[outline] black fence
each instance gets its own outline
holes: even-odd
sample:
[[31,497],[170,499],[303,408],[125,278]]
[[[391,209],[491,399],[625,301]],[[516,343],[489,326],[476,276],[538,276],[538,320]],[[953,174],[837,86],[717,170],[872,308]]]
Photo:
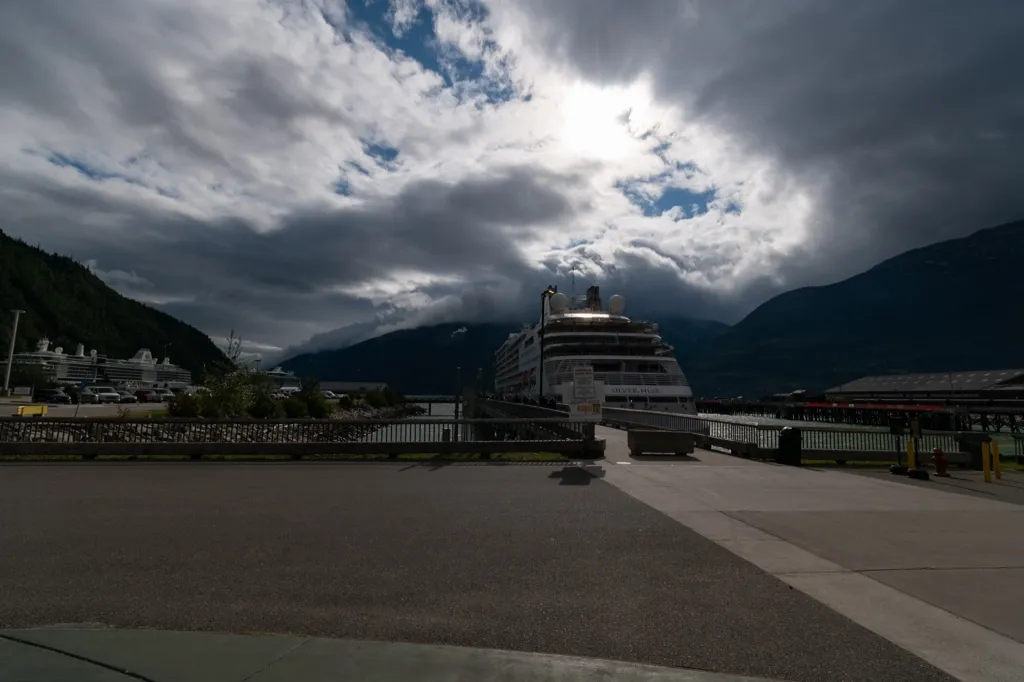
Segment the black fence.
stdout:
[[603,451],[603,443],[593,440],[593,425],[570,421],[566,418],[546,419],[274,420],[134,419],[16,418],[0,418],[0,454],[92,455],[101,454],[292,454],[322,454],[481,453],[544,451],[595,456]]

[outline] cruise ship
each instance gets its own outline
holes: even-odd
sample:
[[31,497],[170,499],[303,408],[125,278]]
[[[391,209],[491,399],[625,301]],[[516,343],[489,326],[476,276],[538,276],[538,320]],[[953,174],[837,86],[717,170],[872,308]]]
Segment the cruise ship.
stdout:
[[73,355],[66,354],[61,346],[50,350],[51,343],[46,337],[37,342],[35,351],[15,354],[12,361],[15,366],[33,366],[39,368],[47,379],[62,383],[73,383],[102,381],[111,383],[174,384],[188,385],[192,382],[191,371],[175,365],[166,357],[159,362],[148,349],[141,349],[130,359],[124,360],[109,358],[92,350],[87,356],[83,345],[79,343]]
[[624,315],[625,298],[613,295],[604,309],[598,286],[590,286],[584,297],[572,300],[552,286],[543,293],[541,319],[537,324],[525,325],[521,331],[511,334],[495,354],[495,394],[560,400],[560,385],[572,382],[573,366],[590,364],[593,368],[595,381],[604,383],[605,405],[691,414],[696,414],[692,390],[674,355],[674,349],[660,337],[657,323],[633,321]]

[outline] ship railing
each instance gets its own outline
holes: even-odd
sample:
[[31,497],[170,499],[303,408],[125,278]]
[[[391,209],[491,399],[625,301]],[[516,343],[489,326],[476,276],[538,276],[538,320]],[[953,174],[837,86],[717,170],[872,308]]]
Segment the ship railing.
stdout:
[[[638,372],[634,373],[626,372],[612,372],[606,373],[596,372],[594,376],[595,381],[602,381],[605,385],[668,386],[688,386],[684,376],[680,373],[672,373]],[[572,382],[572,372],[559,372],[550,374],[553,385]]]

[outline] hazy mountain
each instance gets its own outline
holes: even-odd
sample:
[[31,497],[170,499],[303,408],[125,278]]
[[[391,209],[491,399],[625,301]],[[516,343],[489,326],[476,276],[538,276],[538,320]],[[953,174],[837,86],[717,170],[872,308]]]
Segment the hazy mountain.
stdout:
[[225,356],[210,338],[195,328],[151,307],[125,297],[110,288],[84,266],[67,257],[48,253],[0,233],[0,316],[0,346],[6,356],[10,335],[9,309],[25,309],[19,323],[17,347],[19,351],[32,349],[41,337],[45,336],[71,354],[78,343],[114,358],[130,358],[139,348],[149,348],[156,356],[162,356],[165,346],[173,362],[191,370],[196,378],[200,380],[204,366],[225,362]]
[[[312,375],[321,380],[362,381],[382,381],[407,394],[430,394],[451,392],[456,380],[456,368],[461,367],[464,382],[474,381],[478,369],[482,370],[482,378],[488,388],[493,386],[493,354],[509,335],[521,328],[521,324],[482,324],[452,323],[393,332],[344,348],[300,355],[284,362],[281,366],[302,376]],[[662,334],[667,341],[676,345],[685,372],[685,361],[708,340],[718,335],[727,327],[721,323],[702,320],[670,319],[662,321]]]
[[861,274],[835,284],[797,289],[769,300],[725,332],[696,357],[688,371],[698,396],[753,397],[796,389],[823,390],[869,374],[1015,368],[1024,367],[1024,315],[1020,313],[1024,290],[1024,220],[906,252],[882,263]]

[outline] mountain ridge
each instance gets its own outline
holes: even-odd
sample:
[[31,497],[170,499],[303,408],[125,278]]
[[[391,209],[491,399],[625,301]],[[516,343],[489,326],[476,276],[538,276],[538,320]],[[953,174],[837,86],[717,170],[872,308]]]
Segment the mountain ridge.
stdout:
[[[164,312],[118,293],[83,265],[66,256],[50,253],[9,236],[0,229],[0,315],[11,309],[25,310],[19,321],[17,352],[33,349],[37,340],[45,335],[56,346],[72,349],[79,343],[115,358],[130,358],[141,348],[150,348],[155,355],[162,357],[165,343],[172,362],[192,371],[195,380],[201,379],[204,369],[223,365],[228,359],[209,337],[194,327]],[[10,321],[0,322],[0,343],[6,354],[10,338]]]
[[[1024,298],[1024,282],[1013,274],[1024,262],[1024,220],[980,230],[970,235],[909,250],[844,280],[785,292],[760,305],[735,325],[673,318],[659,320],[664,338],[677,347],[677,357],[698,397],[758,397],[799,389],[821,391],[866,375],[918,372],[993,369],[1024,366],[1024,355],[1013,340],[1024,335],[1024,319],[1014,318],[1012,302]],[[460,322],[384,334],[395,343],[370,339],[346,348],[302,355],[284,362],[284,367],[336,374],[343,380],[354,374],[368,380],[387,381],[408,393],[434,393],[454,383],[454,366],[481,367],[490,386],[492,355],[507,334],[518,330],[520,325],[476,325]],[[436,334],[448,334],[464,324],[470,333],[456,350],[437,352]],[[386,345],[391,356],[414,356],[418,359],[400,361],[395,372],[385,366],[388,356],[373,351]],[[433,373],[444,371],[444,378],[420,383],[414,377],[423,366]],[[405,383],[419,390],[402,388]]]
[[842,281],[784,292],[759,306],[722,335],[695,360],[690,376],[703,397],[757,397],[771,393],[803,389],[819,392],[865,375],[1003,368],[1024,365],[1024,358],[1011,339],[1024,333],[1024,324],[999,302],[1019,300],[1024,293],[1024,284],[1012,272],[1024,262],[1024,220],[980,230],[970,235],[909,250]]
[[[345,347],[302,354],[279,363],[284,369],[293,371],[300,376],[312,375],[320,380],[383,381],[406,395],[448,393],[456,384],[456,368],[461,367],[463,384],[473,382],[479,369],[486,389],[493,389],[493,355],[508,336],[522,329],[522,323],[481,323],[453,322],[392,332]],[[670,343],[677,346],[677,356],[682,364],[695,347],[722,331],[727,325],[713,321],[670,318],[661,323],[662,335]],[[421,355],[413,357],[412,349],[419,349]]]

